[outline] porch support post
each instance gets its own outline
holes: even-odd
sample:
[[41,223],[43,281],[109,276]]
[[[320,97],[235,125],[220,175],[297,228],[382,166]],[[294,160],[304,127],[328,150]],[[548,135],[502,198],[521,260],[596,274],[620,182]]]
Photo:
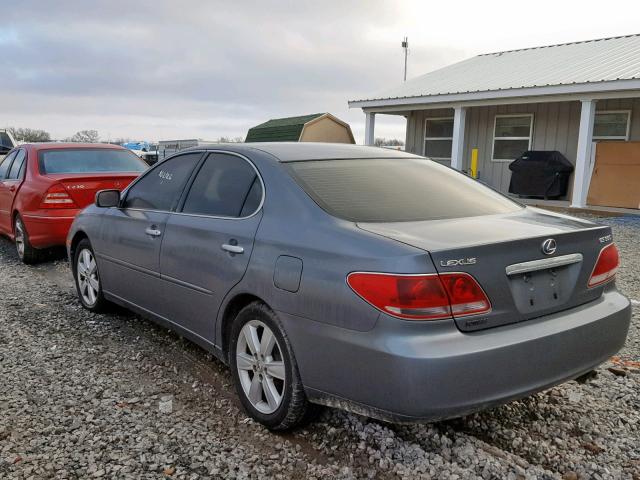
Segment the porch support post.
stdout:
[[586,201],[588,190],[591,154],[593,138],[593,130],[596,106],[596,100],[581,100],[581,111],[575,171],[574,172],[573,190],[571,202],[571,207],[582,208],[586,206]]
[[463,158],[465,134],[466,112],[466,107],[458,106],[454,108],[453,138],[452,142],[451,167],[461,171],[463,167]]
[[365,112],[365,145],[374,145],[375,141],[374,131],[375,129],[375,113]]

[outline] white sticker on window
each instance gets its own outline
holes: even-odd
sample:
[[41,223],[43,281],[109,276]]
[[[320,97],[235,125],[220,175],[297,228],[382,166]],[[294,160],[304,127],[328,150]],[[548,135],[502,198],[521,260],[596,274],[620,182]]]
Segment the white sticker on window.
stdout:
[[163,171],[165,170],[160,170],[159,174],[157,175],[161,178],[165,180],[171,181],[173,176],[173,174],[169,172]]

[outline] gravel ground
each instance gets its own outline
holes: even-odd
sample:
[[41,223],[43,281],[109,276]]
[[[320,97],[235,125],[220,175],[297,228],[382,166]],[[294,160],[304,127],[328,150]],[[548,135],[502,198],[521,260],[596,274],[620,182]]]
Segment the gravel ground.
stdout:
[[[64,260],[51,261],[35,267],[20,265],[9,242],[0,238],[0,377],[6,386],[0,393],[0,478],[383,478],[436,478],[440,479],[495,478],[640,479],[640,371],[627,362],[640,362],[640,320],[637,314],[625,349],[610,362],[599,368],[597,376],[584,383],[572,382],[508,405],[459,419],[427,425],[396,426],[329,409],[314,424],[294,433],[275,435],[248,419],[241,409],[225,367],[196,346],[151,323],[125,311],[96,316],[80,308],[73,293],[70,275]],[[640,218],[606,218],[599,221],[611,224],[624,261],[617,284],[630,298],[640,300]]]

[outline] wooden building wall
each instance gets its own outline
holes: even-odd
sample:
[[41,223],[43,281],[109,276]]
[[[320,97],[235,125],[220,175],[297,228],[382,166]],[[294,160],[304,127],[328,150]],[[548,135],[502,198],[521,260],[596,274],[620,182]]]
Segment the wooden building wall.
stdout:
[[[502,192],[507,192],[510,178],[509,162],[491,161],[494,123],[495,116],[503,114],[534,114],[532,150],[559,150],[575,165],[580,117],[580,102],[576,101],[558,102],[471,107],[467,110],[465,130],[464,155],[463,170],[469,170],[471,151],[474,147],[479,149],[479,179]],[[406,145],[407,151],[424,155],[424,127],[426,118],[453,116],[453,109],[412,110],[407,118]],[[640,141],[640,97],[631,99],[598,100],[597,110],[631,110],[630,141]]]

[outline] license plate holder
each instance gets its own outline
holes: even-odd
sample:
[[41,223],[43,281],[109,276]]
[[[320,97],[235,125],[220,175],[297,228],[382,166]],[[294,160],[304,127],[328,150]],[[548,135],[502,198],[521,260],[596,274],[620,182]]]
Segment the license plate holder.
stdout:
[[514,302],[518,310],[524,314],[530,314],[543,310],[556,308],[569,301],[573,293],[582,262],[582,254],[569,255],[511,265],[506,270]]

